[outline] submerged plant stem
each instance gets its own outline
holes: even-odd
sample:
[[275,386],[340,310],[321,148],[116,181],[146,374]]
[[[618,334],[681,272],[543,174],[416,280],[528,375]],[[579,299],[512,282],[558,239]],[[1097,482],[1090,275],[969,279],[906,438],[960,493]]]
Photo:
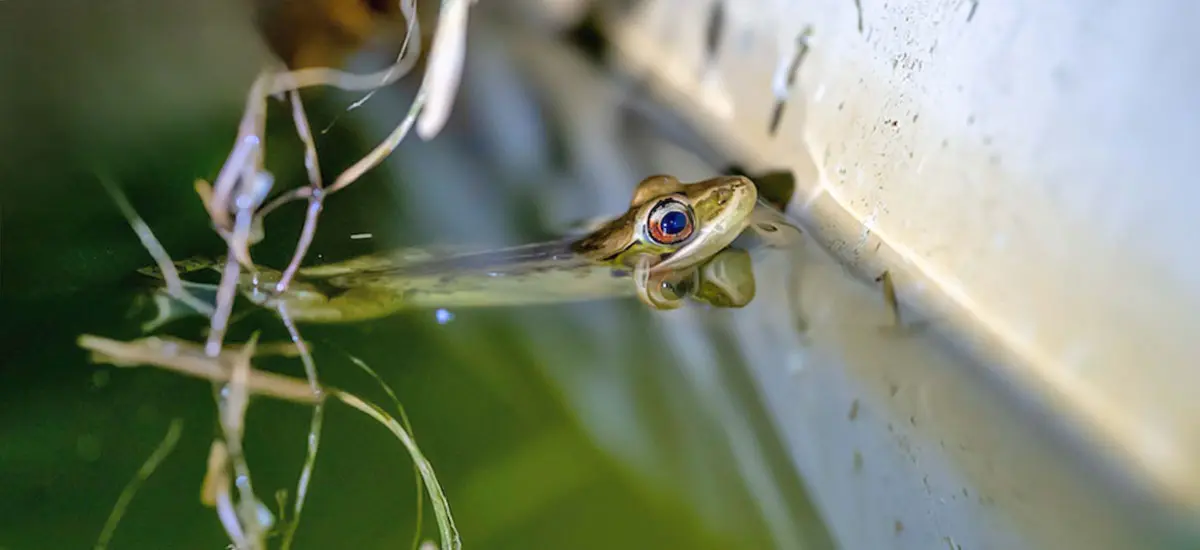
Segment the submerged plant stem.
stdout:
[[[330,396],[367,415],[387,428],[404,446],[412,458],[430,496],[442,541],[441,548],[449,550],[460,550],[461,544],[446,497],[430,463],[404,426],[380,407],[346,391],[326,386],[319,386],[320,392],[315,394],[308,382],[291,377],[249,369],[244,375],[242,386],[247,393],[268,396],[304,404],[315,405]],[[138,342],[122,342],[85,334],[79,338],[79,346],[93,351],[93,361],[106,362],[119,366],[151,365],[217,383],[228,383],[233,376],[233,362],[238,359],[227,352],[215,358],[205,356],[201,350],[185,349],[183,343],[171,342],[169,346],[162,345],[160,339],[148,338]],[[220,512],[222,495],[218,494],[218,509]]]
[[140,242],[156,263],[162,275],[168,295],[182,302],[193,309],[206,315],[212,315],[213,308],[187,291],[184,287],[179,273],[168,253],[154,235],[151,229],[132,207],[125,196],[114,183],[108,177],[100,175],[99,180],[138,237]]
[[[239,522],[248,549],[262,548],[268,527],[262,524],[259,519],[260,503],[253,490],[250,471],[244,452],[243,439],[245,428],[245,416],[251,394],[248,387],[248,382],[252,369],[250,360],[254,353],[258,337],[257,331],[242,350],[235,354],[229,379],[222,387],[214,383],[222,434],[227,457],[221,464],[221,468],[226,474],[226,481],[231,476],[237,491],[238,501],[233,509]],[[219,497],[219,513],[227,502]],[[227,490],[228,482],[219,486]],[[229,535],[234,538],[235,531],[230,530]]]
[[[366,362],[347,351],[339,348],[349,360],[374,379],[389,397],[396,409],[405,430],[412,436],[414,432],[411,423],[401,402],[392,389]],[[416,515],[413,545],[413,549],[417,550],[421,543],[421,531],[423,522],[424,497],[422,480],[420,470],[414,461],[415,486],[417,490],[416,499]]]
[[[403,425],[379,407],[348,392],[320,385],[314,360],[284,307],[277,308],[304,365],[307,381],[255,370],[251,365],[258,333],[243,349],[231,352],[224,342],[243,272],[259,281],[249,248],[263,238],[263,218],[285,202],[306,198],[309,208],[290,262],[273,290],[284,293],[311,246],[326,197],[352,184],[385,160],[416,124],[421,138],[430,139],[444,126],[462,74],[468,6],[474,0],[442,0],[429,68],[403,121],[380,143],[325,187],[311,130],[298,90],[323,84],[347,90],[372,90],[350,108],[360,106],[378,89],[411,72],[420,56],[420,33],[415,0],[398,0],[409,27],[397,59],[387,70],[368,75],[356,75],[332,69],[262,70],[250,88],[233,147],[212,184],[197,180],[195,187],[215,230],[228,248],[214,307],[199,300],[186,291],[172,261],[151,231],[108,180],[102,181],[161,270],[169,294],[210,318],[206,341],[201,345],[155,338],[124,342],[83,334],[78,345],[91,351],[93,360],[123,366],[152,365],[213,382],[222,435],[213,441],[202,500],[212,504],[233,545],[240,550],[262,549],[268,527],[260,514],[261,506],[250,485],[250,471],[242,452],[247,404],[251,395],[263,395],[313,406],[305,463],[298,479],[293,514],[284,531],[283,549],[291,547],[306,498],[319,446],[325,399],[331,396],[380,422],[400,440],[413,459],[418,483],[418,538],[421,524],[423,487],[428,490],[439,527],[442,550],[457,550],[462,547],[447,502],[431,466],[414,441],[410,424],[395,394],[368,366],[355,360],[385,388],[404,420]],[[291,102],[293,123],[303,144],[309,185],[285,192],[263,206],[275,181],[263,168],[266,145],[267,99],[286,93]],[[179,437],[174,423],[168,437],[139,473],[140,479],[149,476]],[[119,500],[96,548],[104,548],[133,491]]]
[[316,365],[307,346],[288,313],[285,305],[280,304],[277,309],[278,313],[299,353],[305,368],[306,377],[310,388],[316,400],[313,406],[306,448],[306,457],[298,480],[292,520],[287,523],[281,548],[287,550],[291,547],[301,516],[318,451],[323,420],[324,405],[323,392],[317,377]]
[[461,542],[450,511],[448,502],[438,481],[430,463],[424,456],[415,442],[398,422],[377,405],[365,401],[350,393],[337,391],[334,395],[344,403],[368,415],[389,429],[404,445],[413,459],[429,491],[439,528],[443,548],[449,550],[460,550]]
[[95,545],[95,550],[105,550],[108,546],[117,527],[124,515],[130,502],[141,486],[156,470],[161,463],[172,453],[182,433],[183,423],[182,419],[176,418],[171,423],[163,439],[139,469],[122,491],[107,519]]

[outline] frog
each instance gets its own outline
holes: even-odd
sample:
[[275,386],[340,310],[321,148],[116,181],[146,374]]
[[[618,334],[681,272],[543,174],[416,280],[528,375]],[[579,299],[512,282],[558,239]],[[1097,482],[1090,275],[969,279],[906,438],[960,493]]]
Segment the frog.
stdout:
[[[343,261],[302,267],[284,292],[274,290],[281,272],[261,265],[240,275],[239,290],[253,302],[285,314],[298,323],[344,323],[376,319],[411,309],[531,305],[633,297],[655,310],[675,310],[690,300],[718,308],[741,308],[753,299],[755,287],[749,251],[730,246],[748,227],[765,236],[775,236],[786,223],[758,198],[755,184],[745,176],[725,175],[685,184],[671,175],[646,176],[635,188],[627,210],[621,215],[591,224],[588,232],[554,240],[491,250],[456,248],[408,248],[359,256]],[[190,258],[177,263],[191,270],[221,269],[225,261]],[[156,268],[144,268],[142,274],[161,277]]]

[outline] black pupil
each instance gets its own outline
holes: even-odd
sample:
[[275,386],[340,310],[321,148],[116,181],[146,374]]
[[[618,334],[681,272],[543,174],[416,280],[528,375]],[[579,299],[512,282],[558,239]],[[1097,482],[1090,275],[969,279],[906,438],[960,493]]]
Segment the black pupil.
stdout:
[[680,233],[686,228],[687,222],[687,216],[683,212],[677,211],[672,211],[663,216],[660,223],[662,231],[666,234],[673,235]]

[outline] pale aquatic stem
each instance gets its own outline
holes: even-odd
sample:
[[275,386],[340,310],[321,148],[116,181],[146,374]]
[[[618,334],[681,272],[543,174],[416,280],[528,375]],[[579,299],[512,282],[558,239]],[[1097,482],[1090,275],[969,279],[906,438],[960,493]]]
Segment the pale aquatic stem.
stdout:
[[212,444],[209,463],[210,469],[206,475],[206,480],[210,480],[214,493],[214,505],[220,522],[232,542],[232,548],[239,550],[247,547],[247,538],[244,532],[229,490],[230,485],[229,472],[227,466],[229,459],[227,448],[221,440],[215,439]]
[[[226,349],[216,358],[208,356],[190,342],[154,337],[149,337],[127,342],[90,335],[82,335],[77,341],[79,346],[92,352],[92,361],[122,367],[133,367],[143,365],[153,365],[167,367],[178,373],[223,383],[228,381],[235,355],[240,348]],[[303,404],[313,404],[319,400],[307,384],[294,385],[294,378],[258,370],[251,370],[245,382],[246,389],[250,393]]]
[[[249,404],[250,393],[246,387],[251,370],[251,360],[258,337],[257,331],[243,349],[233,355],[232,369],[229,380],[223,387],[223,391],[216,392],[218,410],[227,457],[223,467],[227,472],[231,469],[238,498],[234,509],[243,531],[244,543],[238,547],[263,548],[268,526],[262,525],[259,519],[260,504],[253,490],[250,471],[245,458],[243,443],[245,414]],[[221,387],[214,383],[214,388]]]
[[[281,548],[286,550],[290,548],[298,527],[312,474],[314,468],[319,447],[321,430],[323,422],[324,400],[319,398],[313,406],[306,448],[306,458],[298,479],[292,520],[286,525]],[[314,395],[321,396],[322,390],[317,375],[316,366],[307,345],[302,339],[284,304],[277,305],[277,311],[300,355],[311,391]]]
[[187,291],[177,270],[168,253],[154,235],[150,228],[132,207],[125,196],[114,183],[106,175],[99,175],[99,180],[107,192],[114,201],[148,253],[152,256],[164,279],[164,285],[169,296],[206,315],[211,315],[213,308]]
[[[244,185],[261,177],[265,131],[266,97],[286,92],[290,94],[297,131],[305,145],[305,156],[310,185],[306,192],[296,191],[286,192],[259,212],[252,225],[260,228],[262,217],[287,201],[305,198],[309,201],[308,213],[293,255],[275,288],[276,293],[285,292],[311,245],[325,197],[349,186],[391,154],[416,123],[420,125],[418,132],[423,139],[431,139],[443,127],[460,80],[465,50],[468,0],[443,0],[428,69],[409,111],[394,131],[370,152],[339,175],[328,189],[323,191],[311,131],[297,91],[304,87],[323,84],[350,90],[370,87],[372,91],[407,73],[415,64],[420,52],[420,40],[411,39],[420,32],[414,0],[401,1],[401,9],[408,22],[408,30],[396,62],[378,77],[353,75],[332,69],[306,69],[298,71],[265,72],[257,78],[251,88],[233,150],[214,182],[212,193],[206,193],[206,207],[216,229],[228,242],[231,254],[247,269],[253,269],[248,250],[250,233],[229,232],[230,199],[234,197],[239,173]],[[433,108],[430,114],[423,114],[427,101]],[[369,94],[350,108],[361,104],[369,98]]]
[[[445,495],[431,465],[405,427],[381,408],[349,392],[328,386],[320,386],[319,393],[314,393],[309,382],[294,378],[248,368],[241,385],[249,395],[261,395],[311,405],[331,397],[369,416],[386,427],[399,439],[411,456],[429,493],[438,523],[443,548],[458,550],[461,544]],[[123,342],[90,335],[82,335],[78,341],[78,345],[93,352],[93,361],[104,362],[123,367],[150,365],[220,384],[231,382],[234,376],[234,364],[247,357],[244,351],[240,354],[225,352],[216,357],[208,357],[195,345],[151,337],[131,342]],[[217,489],[216,502],[220,516],[223,504],[232,504],[227,491],[228,483],[221,484],[219,478],[213,482]],[[231,532],[231,539],[241,533]],[[227,475],[218,469],[217,475]]]
[[157,469],[162,462],[173,452],[182,432],[183,423],[182,419],[176,418],[171,423],[163,439],[138,470],[134,476],[122,491],[107,519],[95,545],[95,550],[105,550],[111,541],[115,531],[133,498],[142,485]]
[[209,332],[205,349],[206,355],[215,356],[220,352],[230,313],[236,294],[237,284],[240,271],[240,267],[233,255],[228,255],[223,269],[220,283],[218,287],[216,308],[211,317]]
[[439,528],[443,548],[457,550],[462,546],[449,509],[449,505],[430,463],[424,456],[415,442],[399,423],[381,408],[346,392],[335,391],[331,393],[344,403],[366,414],[387,427],[402,443],[412,457],[429,491]]
[[[262,507],[253,490],[250,471],[242,446],[245,414],[249,397],[247,385],[251,370],[250,361],[257,338],[257,332],[246,347],[235,355],[230,380],[223,387],[215,384],[213,390],[219,413],[223,445],[213,449],[224,458],[210,474],[215,481],[217,514],[237,549],[254,550],[263,548],[270,525],[263,525],[259,511]],[[254,269],[248,250],[255,219],[254,213],[268,194],[272,183],[270,176],[259,170],[251,172],[250,168],[261,164],[261,148],[255,148],[249,154],[252,160],[237,183],[234,196],[236,212],[232,231],[222,231],[227,243],[228,252],[217,294],[216,308],[210,318],[209,332],[204,350],[207,357],[220,357],[242,268]],[[228,489],[230,477],[237,490],[237,499],[235,503]],[[215,198],[222,188],[219,184],[213,191]]]
[[[234,148],[212,184],[212,189],[208,194],[205,206],[217,230],[222,232],[228,229],[230,199],[237,177],[252,158],[252,152],[260,147],[261,140],[255,130],[246,126],[257,119],[250,110],[254,107],[255,102],[248,102],[247,112],[242,121]],[[252,96],[261,93],[261,82],[256,82],[251,91]]]
[[[444,125],[460,80],[465,53],[466,25],[469,4],[467,0],[445,0],[442,4],[438,27],[430,55],[429,68],[405,117],[389,135],[369,153],[342,172],[324,192],[313,174],[316,155],[307,121],[304,117],[297,90],[312,85],[328,85],[350,90],[364,83],[361,77],[330,69],[311,69],[262,74],[252,87],[234,150],[218,177],[208,210],[217,229],[228,226],[228,200],[233,188],[233,166],[244,163],[244,176],[248,179],[261,172],[261,145],[265,130],[265,101],[267,96],[285,92],[291,92],[297,129],[305,143],[311,186],[306,192],[287,192],[264,208],[257,220],[287,201],[308,198],[309,209],[293,256],[276,285],[276,292],[285,292],[312,242],[325,197],[351,185],[389,156],[415,125],[419,125],[418,134],[424,139],[432,139]],[[409,0],[400,5],[410,25],[396,63],[384,72],[379,80],[366,78],[373,90],[408,72],[419,58],[420,40],[411,40],[419,31],[414,2]],[[239,243],[230,242],[243,266],[250,267],[247,250]],[[361,104],[369,98],[369,94],[350,108]],[[237,148],[245,145],[246,153]]]
[[[420,122],[425,130],[420,134],[423,139],[432,139],[443,126],[458,83],[463,63],[468,0],[443,0],[433,46],[430,53],[429,66],[408,112],[396,129],[369,153],[343,172],[328,189],[331,194],[350,185],[365,173],[379,164],[397,147],[421,116],[428,102],[433,101],[435,106],[446,111],[436,113]],[[437,97],[431,97],[436,90]],[[450,36],[443,40],[443,35]]]
[[304,225],[291,260],[275,286],[275,293],[282,293],[286,291],[305,256],[314,238],[320,212],[323,208],[323,201],[326,194],[323,190],[314,188],[310,195]]
[[[381,81],[389,83],[408,72],[412,68],[419,56],[421,46],[419,37],[411,51],[409,45],[414,36],[420,36],[420,27],[416,9],[415,0],[400,2],[401,12],[407,23],[406,33],[401,45],[400,52],[397,62],[384,71]],[[348,106],[347,111],[355,110],[365,104],[377,91],[383,84],[370,87],[368,93]],[[413,52],[406,58],[406,52]],[[351,89],[343,86],[342,89],[349,90]]]
[[[349,360],[374,379],[381,387],[397,409],[399,417],[405,429],[411,436],[414,432],[411,423],[401,402],[390,386],[365,361],[345,350],[341,350]],[[423,524],[423,508],[424,500],[423,487],[420,470],[414,464],[415,485],[417,489],[416,500],[416,528],[414,532],[413,548],[416,550],[420,544],[421,528]]]
[[264,173],[258,172],[255,177],[242,179],[235,198],[237,210],[233,232],[226,237],[228,252],[217,294],[216,308],[210,318],[210,326],[205,349],[207,355],[215,356],[219,353],[228,324],[229,317],[236,294],[242,266],[251,270],[255,269],[249,256],[248,247],[254,223],[254,211],[259,207],[269,191],[273,180]]
[[224,466],[227,456],[224,446],[219,439],[214,439],[210,445],[210,451],[206,463],[206,472],[201,484],[200,501],[205,507],[216,507],[223,482],[227,486],[227,477]]
[[423,140],[429,140],[436,136],[444,126],[448,118],[460,82],[465,57],[469,0],[447,0],[440,11],[438,28],[431,45],[430,62],[422,87],[428,90],[429,100],[417,123],[417,133]]
[[[316,148],[298,90],[318,84],[370,92],[347,110],[356,108],[370,98],[375,90],[409,73],[420,55],[420,39],[415,0],[401,0],[401,9],[409,25],[399,57],[387,70],[363,76],[325,68],[285,71],[264,70],[251,85],[232,151],[212,184],[198,180],[194,186],[219,236],[225,241],[228,249],[214,308],[187,293],[169,256],[125,200],[106,182],[133,228],[160,268],[169,294],[211,318],[203,349],[176,341],[151,338],[127,343],[84,335],[78,344],[92,351],[94,359],[124,366],[150,364],[212,381],[221,419],[222,438],[213,441],[201,500],[216,506],[218,516],[236,549],[261,548],[268,527],[262,525],[241,446],[249,395],[263,395],[314,405],[306,463],[298,483],[295,513],[286,535],[285,548],[291,543],[307,491],[318,444],[324,397],[330,394],[387,426],[412,454],[416,469],[430,492],[445,549],[461,547],[445,498],[430,465],[405,429],[381,409],[345,392],[320,387],[314,362],[285,310],[279,310],[305,366],[307,387],[292,378],[254,370],[249,364],[255,343],[230,353],[223,342],[243,269],[258,277],[248,248],[263,238],[263,217],[290,200],[307,199],[310,206],[292,257],[274,291],[284,292],[310,247],[325,198],[357,181],[367,171],[379,165],[394,150],[416,122],[422,139],[431,139],[444,124],[458,84],[464,55],[467,1],[443,0],[428,71],[406,116],[383,142],[340,174],[329,188],[323,187]],[[285,192],[263,206],[274,181],[264,167],[267,98],[288,93],[296,130],[304,144],[309,186]],[[417,122],[428,100],[435,110]],[[238,488],[237,503],[229,490],[232,482]]]
[[[306,197],[309,203],[306,219],[292,257],[276,285],[275,292],[280,293],[286,291],[308,250],[314,237],[323,202],[327,194],[321,185],[319,173],[314,175],[316,156],[310,129],[301,107],[297,90],[305,82],[303,77],[342,76],[346,73],[319,68],[319,72],[298,71],[281,73],[275,77],[275,81],[289,83],[292,87],[287,90],[292,94],[297,131],[306,145],[306,159],[311,158],[312,162],[309,168],[310,186],[302,192],[289,192],[281,196],[281,200],[272,202],[257,219],[260,225],[263,216],[285,202]],[[420,32],[414,0],[409,0],[401,3],[401,9],[408,22],[408,29],[396,62],[384,72],[380,80],[373,83],[372,92],[383,84],[407,73],[414,66],[420,51],[420,41],[411,42],[412,35]],[[335,184],[329,194],[347,186],[354,181],[350,181],[340,185]],[[334,85],[345,84],[345,80],[328,84]],[[410,43],[416,44],[414,48],[409,48]],[[367,99],[363,98],[358,104]]]
[[[255,227],[261,227],[262,217],[284,203],[303,198],[309,201],[308,214],[292,258],[276,286],[277,293],[285,291],[308,250],[315,233],[318,217],[327,193],[322,193],[316,150],[298,92],[302,88],[319,85],[326,85],[348,90],[373,90],[393,82],[410,71],[420,56],[420,40],[411,40],[419,31],[415,0],[403,0],[400,8],[408,22],[408,29],[396,62],[386,70],[369,75],[356,75],[333,69],[319,68],[277,72],[265,72],[257,78],[248,95],[246,107],[233,150],[214,183],[215,191],[207,196],[206,206],[215,227],[230,244],[232,250],[247,268],[251,268],[246,243],[233,242],[228,235],[228,214],[239,166],[244,179],[251,179],[262,172],[261,153],[265,132],[266,97],[289,92],[293,105],[293,118],[306,150],[306,167],[309,174],[310,186],[285,193],[260,210],[254,221]],[[349,181],[339,178],[340,183],[330,193],[342,189],[357,179],[361,172]]]
[[323,187],[316,149],[309,122],[300,97],[299,90],[289,90],[289,96],[292,107],[293,120],[299,135],[304,145],[305,153],[305,165],[310,183],[315,189]]

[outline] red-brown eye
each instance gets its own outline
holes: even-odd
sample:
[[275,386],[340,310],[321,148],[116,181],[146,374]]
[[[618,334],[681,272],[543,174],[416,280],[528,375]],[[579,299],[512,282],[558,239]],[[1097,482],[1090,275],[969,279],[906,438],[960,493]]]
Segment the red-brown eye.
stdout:
[[648,234],[654,241],[660,244],[677,244],[686,240],[692,235],[694,228],[692,211],[688,206],[677,200],[671,199],[666,199],[656,205],[651,212],[647,225]]

